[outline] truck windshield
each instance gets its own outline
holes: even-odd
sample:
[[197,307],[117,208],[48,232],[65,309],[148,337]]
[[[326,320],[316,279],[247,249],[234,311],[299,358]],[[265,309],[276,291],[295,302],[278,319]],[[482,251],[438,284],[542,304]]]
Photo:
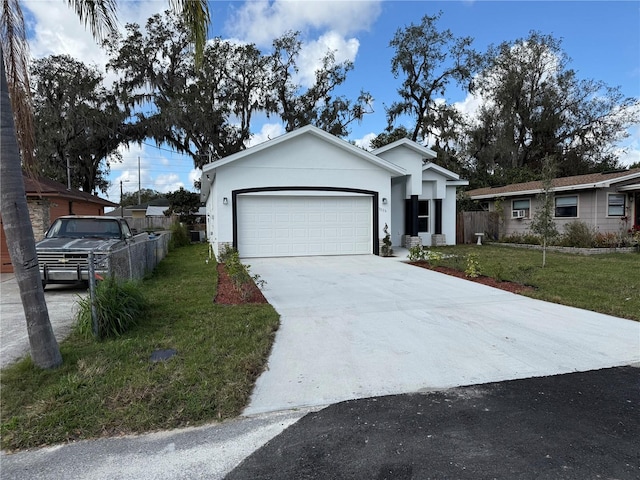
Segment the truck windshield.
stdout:
[[79,238],[86,237],[109,238],[120,238],[121,234],[118,220],[104,219],[106,220],[96,219],[74,218],[72,219],[57,219],[46,234],[46,238],[68,237]]

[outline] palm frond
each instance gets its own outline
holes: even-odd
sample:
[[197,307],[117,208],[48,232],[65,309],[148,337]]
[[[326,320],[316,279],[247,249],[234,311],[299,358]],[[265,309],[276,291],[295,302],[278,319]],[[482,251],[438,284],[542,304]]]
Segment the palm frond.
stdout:
[[74,9],[80,20],[87,27],[91,30],[93,36],[98,40],[103,40],[110,34],[117,30],[117,0],[68,0],[69,7]]
[[2,10],[0,18],[0,45],[4,62],[8,89],[14,118],[16,133],[24,167],[31,174],[35,164],[34,155],[35,141],[34,132],[33,113],[29,80],[28,65],[29,51],[23,14],[18,0],[2,0]]
[[203,58],[204,47],[207,39],[208,27],[210,20],[210,14],[207,0],[170,0],[170,4],[175,12],[182,15],[187,26],[190,30],[195,49],[195,57],[196,65],[200,65]]

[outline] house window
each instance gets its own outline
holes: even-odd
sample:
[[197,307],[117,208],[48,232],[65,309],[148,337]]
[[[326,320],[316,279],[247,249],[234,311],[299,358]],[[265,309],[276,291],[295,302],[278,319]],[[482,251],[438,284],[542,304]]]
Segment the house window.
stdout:
[[429,200],[422,200],[418,202],[418,232],[429,232]]
[[562,218],[577,218],[578,216],[577,212],[578,198],[577,196],[568,196],[564,197],[555,197],[555,217]]
[[530,199],[522,199],[520,200],[512,200],[512,213],[511,218],[530,218]]
[[625,200],[626,196],[623,194],[608,194],[608,216],[612,216],[621,217],[625,216]]

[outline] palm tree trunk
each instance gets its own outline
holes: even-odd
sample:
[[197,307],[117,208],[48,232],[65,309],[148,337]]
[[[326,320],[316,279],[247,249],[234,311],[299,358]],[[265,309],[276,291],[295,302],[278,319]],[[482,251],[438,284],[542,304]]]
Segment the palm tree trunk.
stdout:
[[17,141],[12,110],[10,103],[2,49],[0,48],[0,207],[6,239],[25,314],[31,355],[34,364],[42,368],[54,368],[62,364],[61,354],[51,326],[39,272],[34,236],[28,209],[21,167],[21,159]]

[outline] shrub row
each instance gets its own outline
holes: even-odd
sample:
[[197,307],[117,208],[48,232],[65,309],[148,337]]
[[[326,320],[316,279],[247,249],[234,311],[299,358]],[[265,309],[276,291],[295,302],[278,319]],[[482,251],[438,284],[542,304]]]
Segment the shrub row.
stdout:
[[[582,248],[613,248],[628,247],[636,245],[640,242],[640,234],[637,232],[600,232],[584,222],[579,221],[575,221],[565,225],[563,234],[551,239],[550,245],[567,247]],[[541,238],[533,233],[528,232],[526,233],[515,233],[502,237],[500,241],[506,243],[511,243],[541,245],[542,243]]]

